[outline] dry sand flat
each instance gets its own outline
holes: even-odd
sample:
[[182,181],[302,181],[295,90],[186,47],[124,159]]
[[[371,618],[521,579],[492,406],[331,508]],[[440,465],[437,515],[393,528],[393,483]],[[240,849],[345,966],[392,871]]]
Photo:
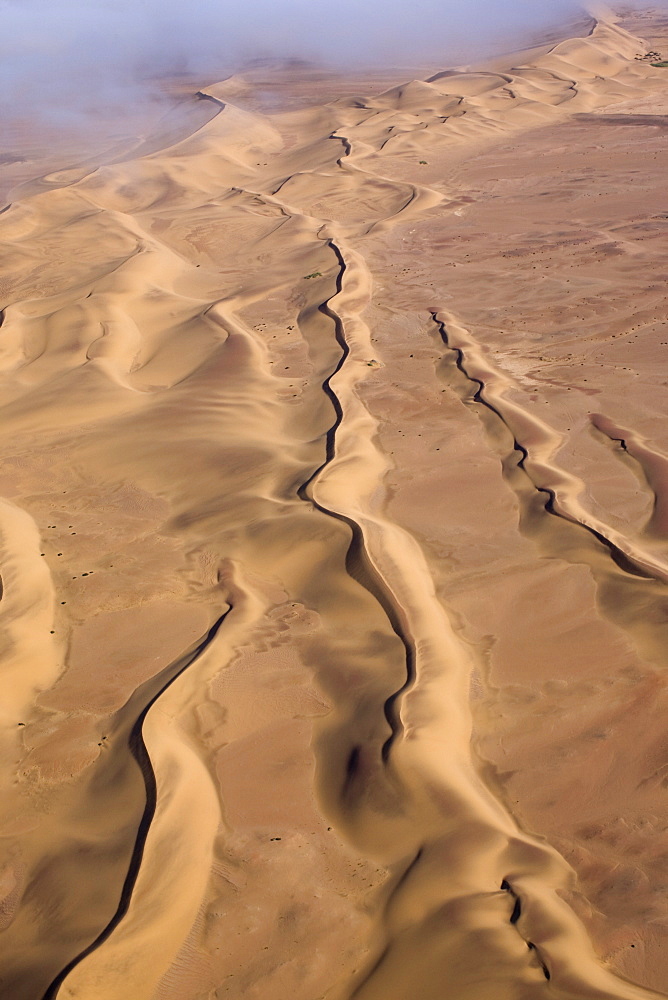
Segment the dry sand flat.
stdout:
[[19,184],[0,220],[2,302],[0,399],[4,433],[0,514],[4,683],[0,981],[6,997],[165,1000],[243,998],[644,998],[668,993],[665,802],[666,434],[665,136],[667,76],[634,57],[661,43],[661,20],[640,19],[647,43],[610,21],[506,66],[435,74],[367,96],[257,110],[251,82],[240,77],[212,87],[134,148]]

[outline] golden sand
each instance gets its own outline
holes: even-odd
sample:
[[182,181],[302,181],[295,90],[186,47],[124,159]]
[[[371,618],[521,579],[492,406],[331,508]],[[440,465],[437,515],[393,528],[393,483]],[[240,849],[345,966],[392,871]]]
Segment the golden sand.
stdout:
[[275,76],[286,92],[268,109],[252,73],[200,88],[149,134],[38,178],[29,158],[10,164],[8,208],[0,215],[0,415],[0,554],[3,674],[0,823],[0,995],[15,1000],[436,1000],[645,999],[668,992],[668,819],[664,673],[668,570],[668,335],[665,176],[668,74],[639,57],[668,39],[659,15],[596,22],[590,33],[489,64],[356,91],[354,81]]

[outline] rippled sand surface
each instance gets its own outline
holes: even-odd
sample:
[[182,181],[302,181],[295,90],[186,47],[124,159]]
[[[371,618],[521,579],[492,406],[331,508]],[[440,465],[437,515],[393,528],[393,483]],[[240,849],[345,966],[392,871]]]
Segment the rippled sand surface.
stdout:
[[668,993],[668,750],[665,737],[668,598],[668,342],[665,144],[668,133],[668,71],[637,57],[668,42],[666,17],[636,15],[508,60],[371,86],[272,69],[273,102],[256,72],[202,88],[137,140],[39,177],[18,153],[7,157],[9,201],[0,218],[0,293],[2,784],[0,803],[0,994],[12,1000],[381,1000],[645,999]]

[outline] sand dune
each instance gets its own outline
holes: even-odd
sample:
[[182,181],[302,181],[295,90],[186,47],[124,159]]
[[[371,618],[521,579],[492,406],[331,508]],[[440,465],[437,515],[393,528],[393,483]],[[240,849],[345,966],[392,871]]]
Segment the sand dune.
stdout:
[[210,1000],[222,998],[360,999],[645,998],[668,994],[664,724],[667,436],[663,358],[666,330],[662,144],[668,75],[640,57],[663,39],[661,16],[630,15],[512,60],[440,72],[319,101],[306,80],[297,106],[261,108],[251,74],[204,86],[146,133],[93,158],[35,177],[23,167],[0,219],[0,403],[5,438],[0,487],[0,564],[4,678],[0,885],[1,994],[16,1000]]

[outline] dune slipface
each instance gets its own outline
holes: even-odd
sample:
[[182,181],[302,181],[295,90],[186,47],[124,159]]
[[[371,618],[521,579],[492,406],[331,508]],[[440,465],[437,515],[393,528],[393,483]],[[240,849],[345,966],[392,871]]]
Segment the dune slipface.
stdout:
[[665,743],[668,477],[665,144],[668,73],[642,57],[668,37],[659,15],[593,23],[590,33],[479,68],[442,71],[360,96],[302,100],[263,110],[250,75],[203,88],[135,146],[37,178],[23,174],[0,218],[2,325],[0,332],[0,552],[3,682],[0,907],[2,996],[18,1000],[212,1000],[218,998],[297,1000],[530,1000],[542,997],[638,1000],[668,993],[668,814]]

